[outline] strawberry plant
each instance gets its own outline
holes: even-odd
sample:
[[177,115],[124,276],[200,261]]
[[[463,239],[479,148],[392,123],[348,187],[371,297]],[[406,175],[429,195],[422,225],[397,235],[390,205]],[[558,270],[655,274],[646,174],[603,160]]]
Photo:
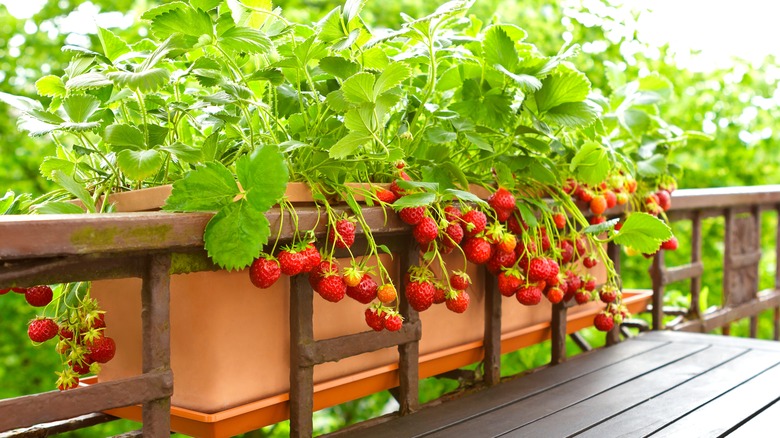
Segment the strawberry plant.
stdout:
[[[568,44],[549,57],[525,41],[527,32],[513,23],[485,23],[467,14],[473,0],[453,0],[423,18],[404,17],[404,24],[394,30],[373,30],[360,16],[362,0],[348,0],[312,25],[290,22],[279,10],[211,0],[189,0],[153,7],[141,17],[149,24],[150,38],[126,42],[106,29],[99,29],[100,47],[77,49],[63,76],[45,76],[35,84],[45,103],[2,93],[0,98],[20,111],[19,127],[34,136],[49,135],[57,144],[56,154],[43,161],[40,172],[62,188],[36,200],[3,197],[0,206],[28,206],[33,214],[110,212],[113,206],[100,200],[110,193],[172,183],[165,211],[215,211],[204,232],[205,247],[214,262],[229,271],[249,267],[250,281],[259,288],[270,288],[280,277],[307,274],[313,290],[329,302],[350,298],[369,305],[364,315],[367,325],[377,331],[401,329],[397,293],[403,293],[417,312],[442,303],[456,314],[468,311],[470,280],[465,272],[469,263],[481,265],[498,278],[499,292],[526,305],[574,300],[581,304],[600,298],[607,307],[597,326],[605,328],[624,317],[618,278],[603,246],[611,241],[645,254],[677,246],[663,218],[675,186],[667,155],[686,139],[656,113],[665,80],[654,75],[626,84],[607,97],[593,92],[588,78],[569,61],[579,48]],[[395,284],[382,263],[366,267],[366,260],[389,250],[376,243],[362,209],[379,207],[407,222],[423,256],[402,284]],[[87,330],[84,340],[73,337],[69,362],[59,386],[72,387],[74,367],[84,368],[86,357],[109,358],[112,345],[91,325],[100,313],[88,296],[88,285],[67,286],[55,301],[71,303],[55,317],[77,333]],[[313,230],[299,230],[294,207],[284,196],[289,181],[308,183],[328,230],[326,237],[315,242]],[[292,243],[278,251],[265,213],[274,206],[292,215],[296,230]],[[599,288],[586,271],[598,265],[606,268],[606,279]],[[365,255],[351,252],[358,231],[368,242]],[[352,262],[343,272],[335,257],[337,248],[348,252]],[[626,219],[605,220],[604,213],[620,204]],[[50,323],[36,322],[36,340],[46,337]],[[47,293],[32,296],[31,303],[46,305]],[[486,201],[470,191],[475,188],[489,191]],[[337,212],[334,203],[345,203],[349,213]],[[350,182],[370,183],[370,188],[349,186]],[[463,260],[454,267],[447,255]]]

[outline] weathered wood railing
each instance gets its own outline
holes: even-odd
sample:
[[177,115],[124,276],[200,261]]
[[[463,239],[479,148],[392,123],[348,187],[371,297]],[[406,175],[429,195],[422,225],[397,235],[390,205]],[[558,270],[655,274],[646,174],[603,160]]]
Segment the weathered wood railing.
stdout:
[[[143,436],[167,436],[170,428],[169,411],[174,379],[170,370],[169,287],[172,254],[187,253],[203,262],[189,265],[194,270],[214,270],[202,249],[202,234],[211,214],[119,213],[110,215],[0,217],[0,287],[134,277],[143,279],[143,374],[134,378],[99,384],[71,391],[39,394],[0,401],[0,431],[29,427],[42,423],[54,422],[122,406],[143,404]],[[652,272],[655,295],[653,308],[654,328],[661,328],[663,315],[662,296],[665,284],[692,277],[692,304],[684,320],[674,328],[708,331],[740,317],[753,316],[762,309],[774,307],[776,329],[780,302],[777,288],[758,295],[756,280],[746,287],[736,279],[744,270],[757,273],[756,242],[759,211],[780,208],[780,185],[706,190],[681,190],[675,193],[670,218],[693,220],[693,261],[691,265],[670,269],[664,268],[662,252],[655,257]],[[397,393],[401,415],[418,410],[418,357],[422,326],[417,314],[401,299],[401,310],[406,322],[403,330],[395,334],[367,332],[331,339],[314,341],[312,322],[312,291],[306,280],[291,281],[290,330],[291,334],[290,412],[292,435],[305,436],[312,434],[313,373],[314,365],[396,345],[399,350],[399,387]],[[727,236],[742,236],[749,226],[750,246],[743,238],[727,237],[725,309],[711,314],[697,315],[698,295],[701,285],[701,219],[717,215],[727,215]],[[501,297],[489,276],[485,276],[484,385],[500,384],[501,342]],[[367,208],[364,212],[375,236],[401,256],[401,272],[418,257],[405,225],[391,215],[387,221],[379,208]],[[566,306],[555,305],[551,317],[552,363],[565,360]],[[298,223],[301,230],[318,226],[317,233],[324,236],[324,224],[317,221],[317,211],[301,210]],[[95,416],[87,416],[73,423],[74,427],[95,423]],[[286,220],[282,235],[289,239],[293,234],[292,221]],[[278,226],[280,218],[278,210],[268,214],[273,227]],[[619,264],[620,248],[610,247],[610,255]],[[614,330],[607,339],[611,342],[618,341],[618,331]],[[747,221],[740,217],[744,212],[751,215]],[[68,429],[60,423],[57,431]]]
[[[691,221],[691,236],[680,236],[681,242],[689,241],[691,246],[691,261],[687,264],[671,268],[666,266],[663,250],[654,256],[650,272],[654,292],[652,312],[654,329],[668,329],[708,333],[720,327],[724,335],[730,334],[730,323],[743,318],[750,318],[750,337],[756,337],[759,312],[774,308],[774,339],[778,340],[780,333],[780,225],[780,186],[759,186],[719,189],[699,189],[681,190],[673,195],[673,207],[667,214],[671,221]],[[705,267],[702,260],[702,223],[705,218],[725,217],[725,233],[723,269],[722,306],[703,313],[699,310],[702,286],[702,280],[707,268],[717,270],[717,266]],[[775,255],[776,262],[774,287],[766,290],[759,290],[759,264],[762,256],[761,239],[761,214],[766,211],[777,211]],[[665,325],[663,299],[666,286],[671,283],[690,279],[690,305],[673,320]]]

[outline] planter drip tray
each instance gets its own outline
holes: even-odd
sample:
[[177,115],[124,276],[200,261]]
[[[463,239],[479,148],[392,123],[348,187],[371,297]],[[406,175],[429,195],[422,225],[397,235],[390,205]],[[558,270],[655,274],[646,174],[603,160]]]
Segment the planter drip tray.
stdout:
[[[173,431],[197,437],[227,437],[243,433],[285,420],[289,418],[288,392],[212,413],[206,413],[175,406],[171,407],[171,427]],[[319,410],[398,386],[398,365],[394,364],[377,367],[319,383],[314,385],[314,409]],[[426,378],[480,361],[483,356],[482,341],[475,341],[420,355],[419,378]],[[550,322],[546,321],[516,330],[502,332],[501,353],[506,353],[550,339]],[[601,310],[595,306],[577,306],[569,309],[567,320],[567,332],[572,333],[592,325],[594,316]],[[651,299],[652,290],[625,290],[623,302],[633,314],[643,311]],[[133,406],[105,411],[106,413],[119,417],[141,422],[141,406]],[[84,385],[96,384],[96,376],[83,380]],[[504,304],[510,305],[507,299]]]

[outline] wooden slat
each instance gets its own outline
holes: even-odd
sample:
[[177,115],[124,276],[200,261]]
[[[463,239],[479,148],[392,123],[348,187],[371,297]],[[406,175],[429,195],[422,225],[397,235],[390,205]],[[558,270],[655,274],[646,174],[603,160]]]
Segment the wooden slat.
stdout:
[[672,193],[672,207],[670,211],[720,209],[739,206],[748,206],[756,204],[762,204],[767,205],[780,203],[780,185],[764,185],[762,186],[751,186],[695,189],[680,189]]
[[[606,367],[590,374],[549,389],[537,395],[523,399],[468,421],[456,424],[429,435],[433,437],[472,436],[477,430],[484,436],[498,436],[515,430],[589,398],[658,369],[679,361],[684,365],[691,360],[697,361],[696,356],[706,357],[706,363],[722,361],[734,356],[735,349],[714,350],[708,344],[690,345],[671,344],[665,347],[655,350],[652,354],[639,357]],[[597,352],[603,356],[608,356],[609,349]],[[544,436],[566,436],[552,432]],[[542,436],[538,434],[517,433],[526,436]],[[548,377],[542,373],[536,379],[542,379]],[[709,353],[701,350],[713,350]]]
[[702,276],[704,269],[703,263],[700,261],[694,263],[668,268],[662,271],[662,280],[664,284],[667,284]]
[[762,254],[760,251],[756,252],[743,254],[733,255],[729,258],[729,263],[733,269],[738,269],[747,267],[751,267],[757,265],[760,261]]
[[368,331],[351,335],[317,341],[313,344],[303,345],[301,349],[301,365],[313,365],[336,361],[353,356],[420,340],[422,333],[422,324],[419,320],[414,322],[404,322],[400,331],[394,332],[382,332]]
[[[650,358],[670,345],[666,342],[657,342],[649,340],[644,342],[626,342],[610,348],[607,355],[591,353],[581,355],[575,360],[545,369],[538,374],[534,373],[512,380],[503,382],[499,385],[437,406],[426,409],[419,413],[399,418],[391,422],[350,434],[344,436],[359,438],[365,437],[378,438],[414,437],[441,430],[444,426],[475,418],[484,412],[507,406],[521,398],[533,396],[570,381],[635,357]],[[536,378],[544,373],[544,379]]]
[[0,287],[20,286],[27,287],[42,284],[53,284],[57,283],[135,277],[142,277],[146,265],[145,256],[137,255],[112,254],[103,256],[90,255],[22,261],[16,262],[0,263]]
[[732,347],[747,348],[755,350],[759,350],[780,351],[780,343],[771,341],[746,338],[733,337],[727,337],[698,333],[684,333],[673,331],[654,331],[645,333],[632,339],[636,341],[669,342],[674,343],[705,343]]
[[[72,255],[196,248],[203,248],[203,233],[212,213],[173,213],[151,212],[147,213],[131,213],[67,215],[5,216],[0,217],[0,260],[11,260]],[[385,214],[381,207],[365,207],[362,212],[373,233],[386,235],[408,233],[409,227],[394,214]],[[297,212],[299,230],[314,230],[317,236],[324,236],[327,230],[327,221],[320,220],[318,211],[314,209],[301,209]],[[281,236],[282,240],[288,240],[296,231],[288,212],[286,212]],[[273,209],[266,214],[273,230],[279,230],[280,211]],[[363,231],[359,226],[355,234],[362,235]],[[335,208],[337,214],[346,208]]]
[[140,404],[144,402],[170,396],[173,391],[173,377],[171,372],[147,374],[75,389],[63,392],[55,391],[14,398],[0,401],[0,432],[18,428],[30,427],[38,424],[67,419],[104,410]]
[[677,331],[697,331],[705,333],[710,332],[718,328],[737,320],[757,314],[764,310],[772,308],[780,305],[780,291],[762,291],[757,298],[735,307],[730,307],[722,309],[706,314],[699,320],[688,321],[678,324],[673,328]]
[[652,435],[654,437],[667,437],[690,436],[691,431],[696,431],[697,436],[717,436],[749,419],[764,408],[779,400],[780,396],[776,390],[767,390],[780,387],[780,366],[776,366],[693,411]]
[[731,438],[753,438],[766,436],[768,432],[772,433],[777,431],[778,423],[778,419],[780,419],[780,402],[775,402],[745,423],[741,425],[735,430],[727,435]]
[[649,272],[652,282],[653,295],[652,300],[652,330],[660,330],[664,329],[663,318],[663,298],[665,290],[665,284],[663,281],[664,257],[664,251],[658,251],[653,259]]
[[[748,351],[747,353],[709,371],[698,375],[692,379],[664,393],[645,400],[641,403],[633,406],[627,404],[618,406],[619,410],[609,419],[589,429],[579,436],[597,438],[606,436],[617,437],[627,437],[646,436],[723,394],[753,377],[780,363],[780,353],[763,351]],[[591,411],[599,416],[603,416],[603,411],[601,408]],[[636,386],[632,381],[630,394],[634,394]],[[615,394],[619,399],[623,394]],[[592,406],[591,400],[586,404]]]
[[41,438],[85,428],[117,420],[117,417],[101,413],[93,413],[70,419],[36,425],[28,428],[12,430],[4,433],[0,433],[0,438]]
[[[171,262],[170,254],[149,257],[148,268],[143,280],[142,289],[142,307],[141,311],[142,323],[143,349],[142,360],[144,373],[150,373],[154,372],[167,373],[171,372],[170,357],[170,279],[169,273]],[[148,437],[162,437],[170,435],[170,412],[171,404],[170,395],[154,400],[150,400],[143,404],[142,413],[144,435]]]

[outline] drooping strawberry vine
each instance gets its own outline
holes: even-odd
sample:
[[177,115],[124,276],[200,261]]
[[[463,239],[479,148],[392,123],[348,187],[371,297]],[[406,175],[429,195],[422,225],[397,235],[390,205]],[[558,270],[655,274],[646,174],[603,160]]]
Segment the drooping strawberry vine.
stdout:
[[[100,198],[113,192],[173,183],[173,192],[163,208],[170,211],[215,211],[204,233],[205,247],[215,263],[229,270],[250,267],[250,279],[257,287],[269,287],[282,276],[308,273],[312,287],[330,302],[347,296],[369,305],[364,317],[372,329],[400,330],[397,295],[401,287],[414,308],[421,311],[438,302],[461,314],[469,304],[467,264],[483,264],[497,277],[500,291],[526,305],[575,299],[579,304],[600,298],[607,307],[596,323],[603,330],[624,316],[619,280],[603,246],[610,240],[645,254],[676,246],[669,228],[661,221],[674,185],[667,154],[687,137],[661,119],[656,104],[670,93],[669,81],[651,74],[604,95],[571,63],[579,49],[573,44],[548,57],[538,51],[518,24],[483,22],[467,14],[473,0],[450,0],[426,18],[407,18],[400,29],[372,29],[360,16],[362,0],[349,0],[312,25],[289,22],[278,9],[254,7],[238,1],[194,0],[168,2],[144,13],[151,37],[128,43],[106,29],[99,29],[100,48],[69,48],[75,55],[62,76],[47,75],[35,84],[45,103],[1,93],[0,99],[20,110],[19,127],[35,136],[50,135],[57,144],[56,155],[44,160],[40,172],[63,188],[34,201],[9,195],[0,200],[0,211],[29,208],[36,213],[71,213],[112,211]],[[402,285],[395,285],[384,265],[368,266],[368,260],[388,250],[375,243],[362,209],[367,205],[395,210],[410,226],[423,256]],[[264,214],[276,204],[296,218],[294,207],[283,197],[288,180],[308,183],[330,232],[318,242],[308,230],[298,230],[290,246],[279,248]],[[368,239],[366,254],[353,254],[344,270],[333,257],[337,248],[350,248],[359,229]],[[625,206],[625,221],[605,221],[604,211],[617,205]],[[604,285],[599,288],[587,269],[605,267]],[[350,209],[344,216],[331,204],[336,198]],[[492,194],[487,201],[471,192],[476,187]],[[53,318],[61,325],[72,318],[58,311]],[[347,182],[372,183],[370,188],[355,188]]]

